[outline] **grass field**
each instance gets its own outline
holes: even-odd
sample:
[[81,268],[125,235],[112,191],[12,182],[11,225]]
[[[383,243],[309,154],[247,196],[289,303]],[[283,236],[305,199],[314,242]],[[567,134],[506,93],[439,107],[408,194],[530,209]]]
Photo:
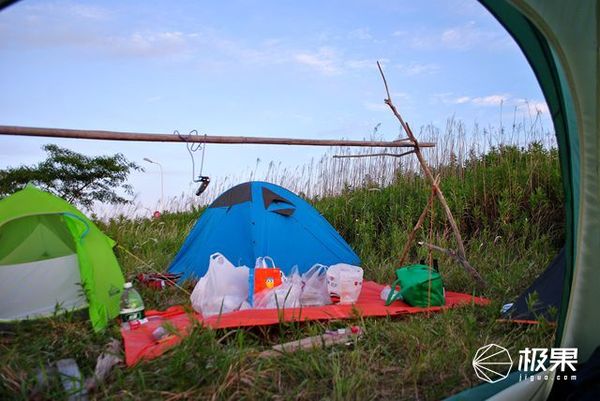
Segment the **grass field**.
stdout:
[[[197,399],[276,399],[327,400],[408,399],[435,400],[480,383],[470,365],[476,349],[492,342],[505,346],[514,354],[526,346],[551,346],[555,328],[550,324],[523,326],[497,322],[500,308],[527,287],[558,251],[563,241],[563,199],[557,151],[536,142],[523,147],[511,146],[488,147],[484,152],[450,152],[433,166],[442,177],[442,187],[463,233],[469,260],[489,283],[488,287],[480,293],[460,266],[438,254],[446,289],[486,296],[493,302],[485,307],[470,306],[437,314],[412,316],[395,319],[356,319],[345,322],[286,324],[261,329],[213,330],[197,327],[182,343],[159,358],[130,368],[116,367],[106,385],[90,396],[97,399],[172,400]],[[338,190],[312,195],[310,200],[354,248],[363,261],[366,279],[390,283],[404,243],[426,202],[430,190],[423,177],[408,166],[390,171],[386,163],[386,186],[371,176],[371,181],[359,178],[363,185],[336,183]],[[86,377],[92,374],[97,357],[109,339],[120,337],[116,323],[103,333],[94,334],[88,321],[66,314],[42,321],[24,322],[2,331],[0,338],[0,399],[29,399],[33,387],[35,369],[65,357],[75,358]],[[165,269],[202,211],[195,209],[187,212],[167,213],[159,220],[120,217],[100,223],[102,229],[120,244],[116,251],[126,277],[132,279],[137,272]],[[365,335],[351,345],[304,351],[268,359],[256,358],[259,352],[275,344],[321,333],[328,328],[344,327],[352,324],[364,326]],[[436,208],[433,221],[427,220],[417,239],[429,239],[431,228],[436,245],[454,247],[452,236],[441,210]],[[141,289],[147,308],[160,309],[178,303],[188,303],[187,295],[175,287],[162,292]],[[61,399],[65,397],[57,380],[47,389],[36,399]],[[333,164],[322,164],[321,177],[336,177]],[[427,251],[414,249],[409,257],[413,262],[427,256]]]

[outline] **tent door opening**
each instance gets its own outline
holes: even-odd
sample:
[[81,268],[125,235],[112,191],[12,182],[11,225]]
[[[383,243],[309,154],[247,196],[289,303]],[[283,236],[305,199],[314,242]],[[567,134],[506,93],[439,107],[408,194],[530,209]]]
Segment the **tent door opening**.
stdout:
[[84,308],[88,304],[82,287],[77,253],[71,232],[68,229],[63,216],[58,214],[23,217],[9,222],[0,227],[0,321],[8,321],[49,316],[57,312]]

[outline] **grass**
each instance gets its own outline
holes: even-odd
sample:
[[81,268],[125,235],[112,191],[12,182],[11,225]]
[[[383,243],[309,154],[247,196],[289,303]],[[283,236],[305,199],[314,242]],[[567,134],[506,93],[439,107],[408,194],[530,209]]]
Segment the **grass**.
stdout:
[[[481,294],[493,300],[488,307],[469,306],[436,314],[389,319],[360,319],[343,322],[288,323],[272,327],[217,331],[196,326],[188,337],[161,357],[130,368],[116,368],[107,383],[91,398],[112,400],[255,399],[349,400],[382,399],[438,399],[480,383],[470,365],[476,349],[492,342],[508,347],[513,355],[526,346],[548,347],[553,343],[554,327],[546,322],[528,327],[497,322],[500,306],[517,296],[547,265],[563,243],[562,189],[556,150],[537,141],[525,146],[493,145],[478,153],[447,143],[443,144],[454,150],[431,160],[436,173],[442,175],[442,187],[461,228],[470,261],[490,284]],[[429,189],[422,176],[412,167],[372,162],[370,178],[336,174],[340,166],[331,162],[320,163],[321,186],[327,181],[330,189],[311,192],[310,201],[335,226],[361,256],[367,279],[390,283],[403,245],[426,201]],[[3,331],[0,340],[0,399],[28,399],[34,386],[36,369],[60,358],[75,357],[84,375],[91,376],[98,356],[111,337],[120,338],[116,324],[103,333],[94,334],[89,323],[70,313],[48,319],[19,323]],[[120,244],[116,251],[127,279],[142,271],[165,270],[203,209],[194,209],[164,214],[160,220],[118,217],[99,223],[104,231]],[[353,324],[362,325],[366,335],[349,345],[293,353],[270,359],[257,358],[258,353],[269,346]],[[437,254],[447,289],[474,293],[474,284],[458,264]],[[188,303],[187,295],[174,287],[161,292],[140,288],[147,307],[161,309],[177,303]],[[439,207],[416,239],[429,239],[429,227],[434,234],[433,243],[451,247],[455,244]],[[65,399],[59,382],[54,381],[36,399]],[[414,249],[409,258],[414,261],[429,256],[423,249]]]

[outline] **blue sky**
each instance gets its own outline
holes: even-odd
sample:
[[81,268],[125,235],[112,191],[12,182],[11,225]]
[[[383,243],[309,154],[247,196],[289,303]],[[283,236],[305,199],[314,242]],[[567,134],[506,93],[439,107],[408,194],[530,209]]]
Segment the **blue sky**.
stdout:
[[[498,125],[501,119],[510,124],[514,110],[521,116],[540,110],[547,120],[547,109],[537,82],[520,51],[502,27],[475,0],[425,1],[177,1],[46,1],[24,0],[0,13],[0,123],[14,125],[170,133],[177,129],[185,133],[193,129],[208,134],[360,139],[370,135],[375,125],[382,122],[379,132],[384,139],[395,139],[399,128],[382,101],[385,95],[374,61],[382,60],[395,102],[414,128],[430,123],[442,127],[451,115],[469,124]],[[191,165],[184,144],[153,144],[57,140],[53,142],[87,154],[121,153],[143,165],[144,156],[161,162],[165,169],[165,195],[174,196],[190,191]],[[204,172],[214,177],[245,176],[260,162],[274,161],[290,167],[306,163],[324,153],[322,148],[208,145]],[[44,156],[40,146],[50,141],[42,138],[0,137],[0,167],[36,162]],[[141,201],[150,207],[160,196],[156,166],[146,165],[146,172],[133,174],[131,181]]]

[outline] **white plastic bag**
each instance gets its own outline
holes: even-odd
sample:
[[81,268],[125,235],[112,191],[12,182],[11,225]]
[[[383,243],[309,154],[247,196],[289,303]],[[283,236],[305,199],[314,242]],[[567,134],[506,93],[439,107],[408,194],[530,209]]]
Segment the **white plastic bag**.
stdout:
[[245,266],[236,267],[230,262],[220,253],[216,253],[210,256],[209,265],[206,275],[201,278],[196,285],[191,295],[191,302],[194,309],[198,312],[202,313],[203,317],[207,317],[238,310],[246,300],[248,296],[249,278],[249,268]]
[[328,289],[331,296],[335,296],[340,298],[340,304],[349,304],[354,303],[357,301],[362,289],[363,275],[363,269],[357,266],[341,263],[330,266],[327,272],[327,279]]
[[295,267],[292,272],[288,277],[284,277],[282,284],[276,287],[262,291],[254,295],[254,307],[258,309],[272,309],[295,308],[300,306],[300,300],[302,293],[302,279]]
[[303,288],[300,300],[301,306],[318,306],[331,304],[331,300],[328,289],[326,272],[328,267],[320,264],[315,264],[314,266],[302,275]]

